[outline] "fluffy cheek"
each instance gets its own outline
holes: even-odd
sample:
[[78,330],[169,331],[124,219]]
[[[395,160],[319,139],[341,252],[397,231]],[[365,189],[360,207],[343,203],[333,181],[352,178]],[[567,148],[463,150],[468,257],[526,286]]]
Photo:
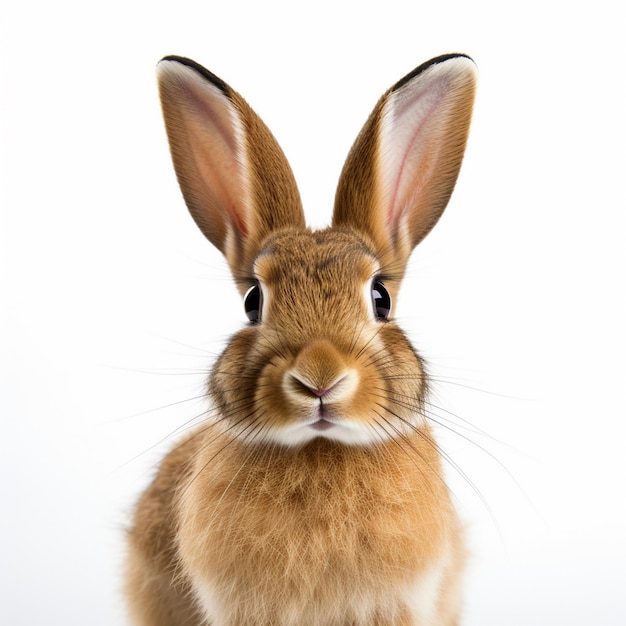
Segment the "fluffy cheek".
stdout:
[[367,349],[358,360],[360,377],[359,386],[359,393],[355,395],[348,410],[351,419],[370,429],[378,441],[396,439],[412,433],[425,425],[423,414],[423,401],[425,390],[425,375],[420,359],[414,352],[400,331],[391,326],[386,326],[367,344]]
[[260,375],[256,392],[255,404],[263,418],[263,422],[266,427],[278,429],[283,428],[295,422],[305,420],[310,414],[313,408],[311,400],[303,398],[298,402],[284,391],[284,378],[290,366],[290,360],[284,357],[276,356],[263,368]]
[[427,394],[427,376],[421,359],[402,332],[397,327],[389,325],[384,328],[383,337],[388,357],[379,360],[378,365],[380,379],[386,388],[380,407],[383,412],[385,424],[399,435],[409,433],[417,428],[427,427],[424,412],[424,400]]
[[264,363],[257,355],[257,347],[258,335],[253,327],[249,327],[234,335],[230,343],[221,355],[211,372],[208,385],[209,393],[214,403],[218,417],[222,419],[233,420],[240,423],[244,415],[254,416],[254,399],[257,387],[257,382]]
[[355,362],[354,366],[358,377],[358,383],[356,386],[355,392],[349,402],[345,402],[340,408],[344,413],[350,419],[364,427],[372,427],[376,425],[376,417],[378,410],[379,404],[384,401],[386,392],[385,385],[378,374],[376,367],[363,367],[362,363]]

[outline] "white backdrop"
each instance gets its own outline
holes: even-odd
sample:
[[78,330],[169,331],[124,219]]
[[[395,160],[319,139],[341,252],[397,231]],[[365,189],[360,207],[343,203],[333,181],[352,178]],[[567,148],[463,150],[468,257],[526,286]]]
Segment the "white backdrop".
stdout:
[[124,528],[133,502],[180,427],[200,412],[204,373],[230,333],[244,323],[244,313],[222,258],[198,232],[184,207],[171,166],[156,93],[154,66],[162,55],[174,53],[195,58],[242,93],[276,134],[295,170],[311,225],[323,225],[329,219],[337,176],[350,145],[381,92],[415,66],[440,52],[465,51],[476,59],[480,72],[478,99],[466,158],[454,197],[443,219],[414,255],[400,303],[399,319],[429,362],[436,381],[434,401],[458,434],[441,428],[442,444],[479,493],[452,467],[448,475],[467,526],[472,559],[468,574],[464,626],[620,625],[625,623],[626,527],[624,440],[625,398],[624,178],[625,160],[623,18],[616,2],[601,0],[590,4],[529,0],[525,3],[469,2],[277,2],[111,2],[101,5],[62,1],[3,4],[1,22],[2,86],[0,409],[0,622],[7,625],[100,626],[126,623],[119,590]]

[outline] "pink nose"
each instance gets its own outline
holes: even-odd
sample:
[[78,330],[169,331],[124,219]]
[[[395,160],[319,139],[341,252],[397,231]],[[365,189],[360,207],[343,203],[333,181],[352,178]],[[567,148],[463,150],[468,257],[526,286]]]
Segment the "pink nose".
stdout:
[[322,398],[335,388],[340,381],[335,382],[334,384],[327,388],[320,389],[306,383],[302,379],[297,378],[292,375],[292,379],[297,385],[300,390],[305,392],[317,398]]
[[315,396],[319,398],[322,398],[335,387],[333,386],[327,389],[313,389],[309,388],[309,391]]

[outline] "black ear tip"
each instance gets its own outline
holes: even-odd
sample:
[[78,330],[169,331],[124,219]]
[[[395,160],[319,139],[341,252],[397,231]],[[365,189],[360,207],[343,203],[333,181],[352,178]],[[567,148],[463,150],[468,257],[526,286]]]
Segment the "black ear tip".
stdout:
[[398,90],[417,76],[433,66],[453,59],[463,58],[475,63],[472,57],[464,53],[448,53],[433,58],[423,63],[414,69],[401,79],[392,87],[392,91]]
[[230,91],[228,86],[224,81],[195,61],[189,58],[175,55],[167,55],[160,60],[159,64],[165,62],[175,62],[180,64],[193,70],[199,74],[205,79],[221,90],[224,94],[228,95]]

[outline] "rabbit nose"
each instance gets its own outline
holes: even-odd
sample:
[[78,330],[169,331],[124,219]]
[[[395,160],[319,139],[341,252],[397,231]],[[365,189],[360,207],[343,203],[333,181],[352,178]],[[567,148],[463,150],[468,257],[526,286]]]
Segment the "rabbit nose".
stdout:
[[299,391],[304,392],[316,398],[322,399],[340,385],[345,376],[341,376],[338,380],[334,381],[330,385],[320,389],[315,383],[305,380],[295,372],[291,372],[290,375],[291,379],[295,382],[295,386]]
[[296,357],[291,367],[285,372],[284,387],[288,394],[295,400],[304,398],[334,401],[343,399],[353,392],[357,377],[356,372],[348,366],[345,359],[338,349],[330,342],[326,340],[316,340],[307,345]]

